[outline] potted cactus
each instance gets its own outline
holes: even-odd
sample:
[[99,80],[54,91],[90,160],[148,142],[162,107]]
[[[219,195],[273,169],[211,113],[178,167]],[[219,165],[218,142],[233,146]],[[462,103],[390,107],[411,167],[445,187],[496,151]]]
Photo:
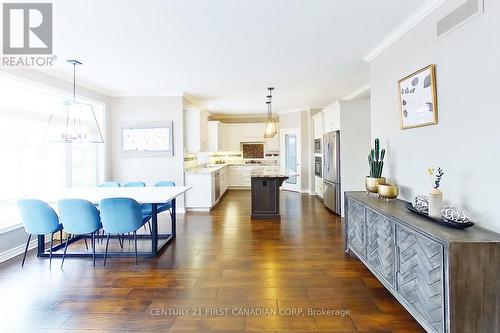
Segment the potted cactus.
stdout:
[[380,150],[380,143],[378,137],[375,140],[375,147],[371,149],[368,159],[370,170],[370,174],[366,177],[365,184],[367,190],[367,194],[374,193],[378,193],[378,184],[385,184],[386,180],[382,175],[383,166],[384,166],[385,149]]

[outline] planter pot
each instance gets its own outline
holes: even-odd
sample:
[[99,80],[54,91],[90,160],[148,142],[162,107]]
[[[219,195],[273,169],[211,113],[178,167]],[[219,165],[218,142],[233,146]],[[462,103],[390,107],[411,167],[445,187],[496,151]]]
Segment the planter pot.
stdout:
[[433,189],[430,193],[429,196],[429,200],[428,215],[433,218],[441,218],[441,210],[443,207],[443,195],[441,191],[437,189]]
[[385,184],[386,180],[385,177],[378,178],[366,177],[365,182],[365,186],[367,190],[367,194],[374,193],[378,193],[378,188],[379,184]]
[[399,189],[397,185],[393,184],[379,184],[378,187],[378,193],[380,197],[384,198],[388,201],[391,199],[396,199],[399,194]]

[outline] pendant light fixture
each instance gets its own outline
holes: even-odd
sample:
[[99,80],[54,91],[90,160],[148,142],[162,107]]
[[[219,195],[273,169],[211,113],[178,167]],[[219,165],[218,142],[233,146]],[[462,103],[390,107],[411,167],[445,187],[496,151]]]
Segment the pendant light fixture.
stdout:
[[55,142],[70,143],[75,142],[98,143],[104,143],[103,138],[96,116],[94,108],[91,104],[83,103],[76,100],[76,66],[83,64],[77,60],[67,60],[67,62],[73,65],[73,98],[62,103],[62,108],[52,113],[48,122],[44,140],[50,142]]
[[274,137],[277,133],[276,123],[275,122],[272,115],[272,93],[274,89],[273,87],[269,87],[268,89],[269,93],[266,97],[267,97],[267,99],[266,103],[268,107],[268,115],[266,123],[264,137],[266,138],[270,138]]

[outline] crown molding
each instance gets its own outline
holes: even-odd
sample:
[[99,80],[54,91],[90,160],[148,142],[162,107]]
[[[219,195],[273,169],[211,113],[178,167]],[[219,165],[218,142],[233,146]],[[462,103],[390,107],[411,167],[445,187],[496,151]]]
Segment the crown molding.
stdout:
[[422,5],[407,18],[394,30],[390,33],[379,43],[366,54],[362,59],[368,63],[372,61],[406,34],[417,25],[430,15],[448,0],[428,0]]
[[365,92],[370,90],[370,85],[369,83],[353,91],[341,99],[342,100],[350,100],[360,95]]

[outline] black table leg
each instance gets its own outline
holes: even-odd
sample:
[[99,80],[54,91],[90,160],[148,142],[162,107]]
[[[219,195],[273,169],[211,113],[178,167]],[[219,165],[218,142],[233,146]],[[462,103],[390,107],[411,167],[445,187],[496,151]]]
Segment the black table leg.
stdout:
[[45,251],[45,235],[38,235],[38,242],[37,255],[38,257],[42,255]]
[[176,200],[175,198],[171,200],[172,206],[171,224],[171,233],[172,237],[175,237],[176,235]]
[[155,256],[159,255],[158,254],[158,231],[157,210],[157,204],[153,202],[152,207],[152,221],[151,225],[152,229],[151,231],[152,247],[152,254]]

